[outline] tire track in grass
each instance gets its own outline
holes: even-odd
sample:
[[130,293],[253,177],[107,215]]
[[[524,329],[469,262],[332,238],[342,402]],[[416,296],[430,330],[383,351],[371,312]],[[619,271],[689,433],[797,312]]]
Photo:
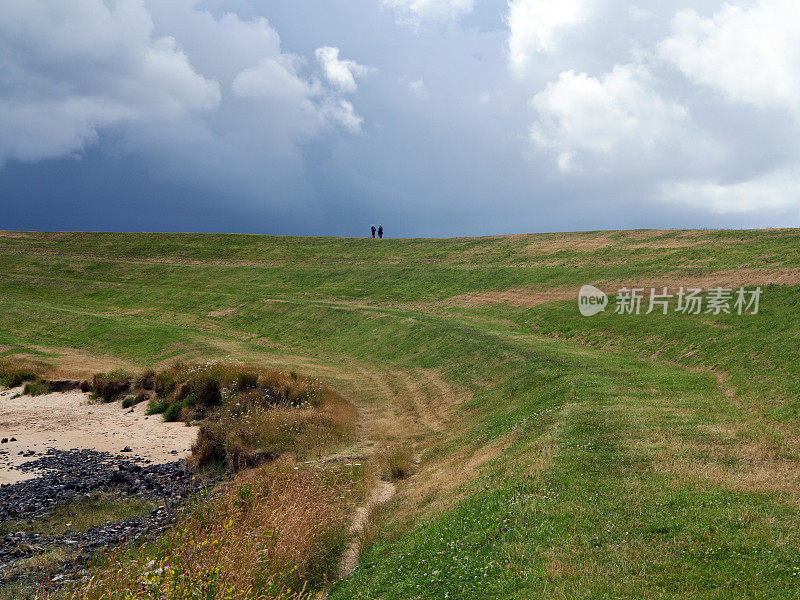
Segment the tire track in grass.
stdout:
[[400,393],[405,400],[408,407],[414,414],[414,420],[428,430],[439,433],[443,430],[443,424],[436,414],[432,406],[434,404],[424,383],[420,371],[409,372],[396,370],[391,372],[396,381],[402,386]]
[[465,400],[467,396],[466,391],[460,389],[456,386],[446,381],[437,370],[428,369],[420,371],[420,375],[424,378],[429,389],[433,388],[432,396],[435,401],[433,407],[434,412],[438,421],[444,425],[450,421],[454,408]]

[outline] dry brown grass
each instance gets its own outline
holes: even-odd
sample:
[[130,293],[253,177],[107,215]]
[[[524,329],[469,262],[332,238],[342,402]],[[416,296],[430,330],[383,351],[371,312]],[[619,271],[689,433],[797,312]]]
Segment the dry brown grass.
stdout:
[[[701,407],[672,407],[633,401],[620,403],[610,409],[647,425],[642,434],[626,440],[628,444],[651,457],[654,470],[685,478],[698,479],[720,488],[739,492],[780,493],[793,505],[800,506],[800,439],[794,426],[777,422],[762,415],[759,406],[751,405],[747,399],[738,397],[735,390],[727,385],[725,375],[716,372],[721,393],[734,405],[744,409],[733,416],[718,415],[718,421],[709,426],[699,412]],[[661,419],[697,423],[682,430],[673,429],[660,424]]]
[[197,598],[205,600],[256,600],[300,598],[336,576],[339,558],[345,546],[350,511],[363,492],[360,479],[344,467],[309,467],[297,469],[287,462],[242,473],[214,499],[191,506],[172,530],[162,539],[131,555],[121,551],[101,568],[95,569],[86,584],[65,591],[64,600],[100,600],[143,599],[186,600]]
[[[647,230],[585,232],[571,232],[524,235],[519,237],[529,237],[535,241],[525,247],[526,253],[535,256],[552,254],[564,251],[579,251],[590,252],[612,246],[629,248],[674,249],[712,245],[725,246],[752,242],[752,238],[709,238],[709,232],[701,230],[667,230],[653,229]],[[774,229],[772,230],[760,230],[763,237],[779,235],[788,230]],[[663,239],[657,239],[666,235],[670,236]]]
[[544,234],[536,237],[535,241],[525,246],[525,253],[534,256],[552,254],[563,251],[592,251],[607,247],[615,244],[615,240],[611,236],[612,232],[603,232],[599,233],[564,233]]
[[281,455],[290,454],[296,459],[316,457],[349,440],[354,432],[357,415],[355,408],[340,394],[318,381],[297,375],[293,372],[271,371],[244,366],[222,364],[203,369],[189,368],[189,373],[218,381],[222,389],[222,406],[214,412],[202,423],[198,439],[193,448],[192,462],[199,467],[214,463],[223,463],[230,470],[252,467],[266,460],[273,460]]
[[720,429],[708,432],[709,436],[689,439],[675,435],[668,435],[662,431],[653,431],[648,442],[639,442],[639,446],[646,446],[653,458],[653,463],[656,470],[686,477],[698,478],[728,490],[755,492],[782,492],[795,505],[800,505],[800,493],[797,488],[800,481],[800,460],[786,447],[779,444],[771,444],[761,439],[753,440],[751,434],[731,428]]
[[556,301],[577,300],[578,289],[574,287],[540,290],[533,288],[516,288],[498,291],[473,292],[451,297],[442,302],[446,304],[466,306],[479,306],[489,304],[507,304],[520,307],[529,306],[535,306]]
[[8,355],[3,361],[17,361],[24,364],[36,365],[39,370],[39,374],[45,377],[69,379],[91,379],[95,373],[111,371],[121,368],[134,372],[140,369],[139,365],[110,356],[94,354],[71,348],[61,347],[47,347],[29,346],[32,351],[45,351],[49,354],[45,360],[37,355],[26,350],[20,350]]
[[[468,494],[469,484],[482,474],[489,464],[507,450],[511,442],[509,436],[504,436],[480,447],[465,445],[459,449],[429,460],[423,460],[417,468],[417,474],[404,482],[398,491],[398,508],[392,516],[393,520],[400,522],[418,520],[421,515],[429,516],[446,510]],[[531,460],[539,460],[538,452],[530,455]],[[532,464],[526,470],[534,471],[537,467]],[[543,468],[543,463],[537,468]]]
[[380,470],[384,479],[394,481],[404,479],[412,474],[414,463],[414,450],[412,445],[406,441],[388,445],[379,452],[377,458]]
[[48,371],[48,367],[43,363],[29,359],[13,358],[0,359],[0,386],[11,387],[16,387],[27,381],[32,381],[43,374]]
[[467,397],[467,392],[447,382],[437,370],[431,369],[416,369],[411,371],[392,370],[390,374],[394,381],[400,388],[400,397],[407,399],[405,408],[425,429],[441,433],[446,427],[453,413],[453,409]]
[[296,458],[318,457],[334,444],[345,442],[353,430],[356,410],[340,396],[331,393],[316,407],[308,405],[301,407],[282,406],[272,407],[256,406],[242,414],[234,407],[224,409],[217,420],[207,422],[202,425],[196,444],[192,448],[193,455],[191,461],[199,466],[223,460],[226,466],[233,470],[252,466],[266,460],[289,452]]
[[132,377],[126,372],[120,369],[106,373],[101,373],[95,374],[92,380],[92,388],[94,396],[101,399],[106,402],[114,401],[130,390]]
[[221,317],[230,316],[236,313],[238,309],[235,307],[229,307],[231,308],[220,309],[208,312],[206,315],[208,317]]

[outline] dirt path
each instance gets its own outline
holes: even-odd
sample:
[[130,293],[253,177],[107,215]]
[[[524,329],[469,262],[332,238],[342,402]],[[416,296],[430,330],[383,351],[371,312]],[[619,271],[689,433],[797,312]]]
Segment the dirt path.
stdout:
[[28,396],[13,397],[22,389],[0,390],[0,438],[8,438],[8,442],[0,444],[0,484],[21,481],[34,476],[14,469],[18,465],[36,458],[36,453],[43,453],[50,448],[65,450],[85,448],[116,453],[129,446],[132,451],[123,455],[129,457],[137,456],[157,463],[173,461],[186,456],[197,435],[197,427],[189,427],[182,423],[165,423],[160,415],[145,416],[146,402],[129,409],[122,409],[120,402],[101,404],[91,404],[88,395],[77,391],[54,393],[34,397]]
[[349,531],[351,539],[347,549],[340,560],[339,569],[340,578],[344,579],[350,575],[356,567],[363,542],[363,533],[371,515],[375,508],[389,501],[396,492],[395,486],[389,482],[378,480],[370,492],[365,505],[357,509]]
[[[347,578],[357,567],[360,553],[363,545],[363,534],[371,515],[375,509],[389,501],[396,494],[396,486],[390,482],[376,480],[368,496],[365,504],[357,509],[348,532],[350,541],[346,550],[340,559],[338,580]],[[320,596],[320,600],[326,600],[329,594],[330,589],[335,582],[329,582]]]

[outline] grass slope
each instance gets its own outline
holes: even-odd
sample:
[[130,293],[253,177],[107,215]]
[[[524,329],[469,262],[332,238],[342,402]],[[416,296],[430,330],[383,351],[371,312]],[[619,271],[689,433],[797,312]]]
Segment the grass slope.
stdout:
[[[233,357],[266,366],[297,369],[326,380],[359,407],[363,443],[401,439],[414,444],[422,462],[371,528],[361,567],[332,590],[331,598],[792,598],[800,595],[798,396],[800,231],[632,231],[442,240],[367,240],[229,235],[0,233],[0,349],[7,357],[30,355],[75,373],[111,363],[131,367],[163,364],[173,358]],[[663,315],[579,317],[572,297],[584,282],[613,288],[620,285],[767,284],[759,316]]]

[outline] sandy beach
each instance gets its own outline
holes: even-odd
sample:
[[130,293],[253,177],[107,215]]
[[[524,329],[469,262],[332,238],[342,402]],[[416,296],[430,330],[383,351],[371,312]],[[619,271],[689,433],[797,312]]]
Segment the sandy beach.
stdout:
[[[0,484],[18,482],[35,476],[13,468],[33,459],[50,448],[65,450],[86,448],[104,452],[119,453],[130,458],[136,456],[158,463],[167,462],[186,457],[197,434],[197,427],[190,427],[182,423],[165,423],[160,415],[145,416],[147,402],[141,403],[129,409],[123,409],[120,402],[104,403],[92,403],[87,392],[73,391],[35,396],[17,396],[23,388],[0,389],[0,439],[8,438],[8,442],[0,444]],[[132,452],[121,453],[128,446]]]

